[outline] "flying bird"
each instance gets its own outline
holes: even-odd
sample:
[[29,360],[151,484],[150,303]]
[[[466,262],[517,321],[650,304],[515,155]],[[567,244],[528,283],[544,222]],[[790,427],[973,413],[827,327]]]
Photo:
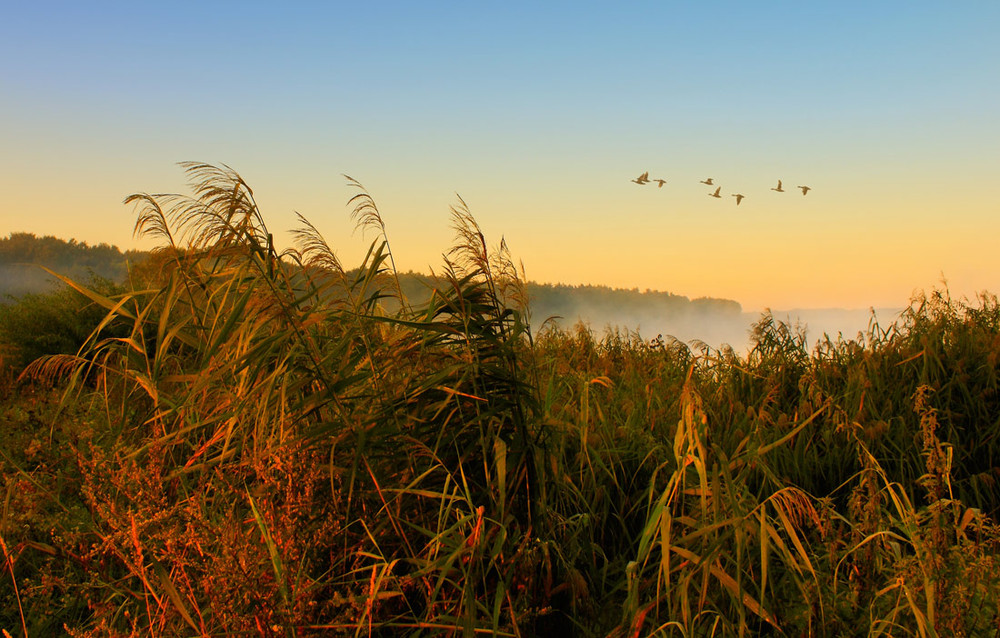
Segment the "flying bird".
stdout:
[[777,192],[785,192],[782,188],[782,181],[778,179],[778,183],[776,188],[772,188],[771,190],[773,190]]
[[716,189],[714,193],[708,193],[708,196],[711,196],[717,198],[721,198],[720,192],[721,190],[721,186]]
[[658,183],[658,187],[661,188],[665,184],[667,180],[661,179],[654,179],[650,181],[656,182]]
[[811,191],[811,188],[807,186],[798,186],[798,188],[802,190],[803,197],[804,196],[805,196],[810,189]]
[[637,178],[630,181],[638,184],[643,185],[650,181],[648,178],[648,171],[646,171]]
[[732,194],[732,196],[736,198],[736,205],[738,206],[741,202],[745,195],[737,193],[736,194]]
[[705,180],[702,180],[700,183],[708,185],[714,185],[713,180],[714,179],[710,177]]

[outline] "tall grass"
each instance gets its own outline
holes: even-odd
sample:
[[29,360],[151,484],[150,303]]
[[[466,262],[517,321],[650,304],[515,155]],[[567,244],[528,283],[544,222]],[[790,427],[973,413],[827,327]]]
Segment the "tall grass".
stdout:
[[10,486],[30,483],[61,510],[59,516],[31,515],[27,533],[16,532],[7,507],[2,524],[8,581],[4,627],[51,631],[57,591],[87,602],[57,616],[72,635],[550,635],[991,635],[998,627],[996,440],[996,377],[1000,308],[990,295],[973,308],[939,293],[917,300],[898,326],[870,326],[864,341],[829,341],[811,353],[796,329],[763,316],[748,356],[614,331],[598,338],[586,326],[531,334],[523,276],[503,242],[492,250],[464,201],[451,210],[456,239],[426,304],[404,298],[381,213],[361,184],[351,179],[354,220],[377,233],[360,265],[347,269],[324,237],[303,217],[292,248],[279,252],[248,185],[229,168],[187,164],[193,196],[134,194],[138,233],[159,239],[160,249],[126,293],[112,294],[73,284],[107,315],[76,353],[46,356],[27,367],[22,379],[63,379],[65,410],[86,405],[86,435],[61,440],[64,420],[47,412],[52,443],[45,462],[5,453],[9,502],[19,498]]

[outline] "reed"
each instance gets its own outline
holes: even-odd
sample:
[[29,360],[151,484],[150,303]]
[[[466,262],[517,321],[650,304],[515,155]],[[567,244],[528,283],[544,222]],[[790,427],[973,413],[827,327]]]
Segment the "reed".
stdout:
[[[663,636],[828,635],[992,635],[1000,627],[996,463],[1000,303],[984,294],[974,306],[937,292],[919,298],[893,326],[871,325],[861,340],[829,340],[810,353],[801,331],[763,315],[748,355],[615,330],[598,337],[587,326],[531,332],[524,275],[503,240],[493,249],[461,199],[451,211],[456,238],[427,301],[415,305],[403,294],[382,216],[373,197],[351,178],[354,221],[376,233],[361,264],[345,268],[330,243],[303,217],[290,249],[279,250],[248,185],[230,168],[191,163],[192,196],[133,194],[138,232],[159,239],[160,247],[122,291],[66,282],[104,315],[76,349],[31,362],[0,417],[8,426],[3,459],[7,493],[0,527],[5,559],[0,626],[31,635],[61,630],[76,636],[546,635]],[[52,402],[39,381],[58,381],[62,399]]]

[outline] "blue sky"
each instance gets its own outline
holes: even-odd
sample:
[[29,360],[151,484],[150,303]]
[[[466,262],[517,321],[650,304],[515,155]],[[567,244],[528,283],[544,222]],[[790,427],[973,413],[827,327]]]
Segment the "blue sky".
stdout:
[[[1000,165],[1000,38],[1000,3],[693,3],[591,4],[369,3],[287,7],[261,3],[79,4],[49,2],[8,5],[0,32],[0,234],[20,230],[130,246],[133,215],[120,201],[132,191],[184,191],[178,161],[227,162],[250,182],[273,230],[290,230],[297,210],[315,222],[347,261],[364,253],[366,239],[353,233],[343,204],[349,196],[341,172],[362,180],[380,204],[403,268],[437,267],[450,242],[448,209],[459,192],[494,242],[504,235],[532,279],[660,289],[687,295],[733,297],[748,307],[903,305],[916,288],[931,288],[943,273],[961,295],[996,286],[1000,268],[990,240],[1000,228],[994,186]],[[776,180],[813,186],[808,196],[770,192]],[[669,180],[663,189],[628,182],[645,170]],[[724,201],[709,199],[699,181],[711,175],[723,186]],[[729,194],[747,195],[738,209]]]

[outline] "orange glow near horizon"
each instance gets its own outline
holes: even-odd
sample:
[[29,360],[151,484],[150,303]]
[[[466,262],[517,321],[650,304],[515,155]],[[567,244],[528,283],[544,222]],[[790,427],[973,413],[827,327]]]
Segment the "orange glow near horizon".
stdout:
[[[27,4],[11,11],[0,31],[0,123],[0,234],[22,231],[146,249],[151,243],[132,238],[133,212],[120,202],[133,192],[187,193],[178,160],[226,163],[247,179],[278,242],[287,241],[298,211],[320,228],[347,264],[362,258],[368,242],[350,224],[344,172],[363,182],[382,209],[399,267],[417,272],[439,267],[452,238],[448,208],[460,193],[492,243],[504,237],[532,280],[555,283],[607,285],[737,300],[747,310],[811,307],[901,307],[915,291],[935,289],[944,277],[955,297],[998,288],[1000,260],[993,245],[1000,223],[993,186],[1000,171],[1000,87],[984,81],[1000,58],[999,7],[914,7],[904,13],[871,5],[861,21],[850,11],[805,6],[760,8],[731,2],[709,16],[698,7],[649,4],[647,20],[624,20],[617,9],[567,12],[545,7],[470,7],[441,21],[401,5],[396,12],[356,6],[291,12],[253,2],[237,15],[137,6],[125,13],[67,8],[57,21]],[[213,26],[220,20],[246,37],[221,45]],[[139,41],[121,35],[139,22],[158,25]],[[333,20],[358,27],[331,39],[327,25]],[[717,200],[700,181],[710,176],[721,190]],[[631,182],[644,171],[666,184]],[[786,193],[770,190],[781,178]]]

